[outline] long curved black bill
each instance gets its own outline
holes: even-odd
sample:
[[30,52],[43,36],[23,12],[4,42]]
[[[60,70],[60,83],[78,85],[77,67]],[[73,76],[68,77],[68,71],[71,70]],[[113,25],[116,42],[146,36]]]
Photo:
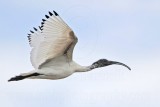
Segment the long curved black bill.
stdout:
[[114,61],[110,61],[111,64],[114,64],[121,65],[129,69],[130,71],[131,69],[131,68],[125,64],[120,62]]

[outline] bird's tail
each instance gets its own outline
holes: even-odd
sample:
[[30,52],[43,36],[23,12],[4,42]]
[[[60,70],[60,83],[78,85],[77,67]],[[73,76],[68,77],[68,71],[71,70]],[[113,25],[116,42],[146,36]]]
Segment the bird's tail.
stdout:
[[8,82],[13,81],[17,81],[22,80],[27,78],[36,76],[40,75],[42,75],[36,72],[31,72],[29,73],[24,73],[17,76],[13,77],[8,80]]

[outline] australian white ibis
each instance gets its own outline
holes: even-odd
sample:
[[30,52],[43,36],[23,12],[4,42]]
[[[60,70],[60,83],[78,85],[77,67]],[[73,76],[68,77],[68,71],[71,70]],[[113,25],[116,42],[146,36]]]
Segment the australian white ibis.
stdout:
[[27,73],[23,73],[8,80],[9,81],[16,81],[26,79],[49,79],[53,80],[60,79],[67,77],[76,72],[85,72],[90,71],[96,68],[102,67],[114,64],[121,65],[126,67],[130,70],[131,70],[128,66],[120,62],[112,61],[110,61],[106,59],[101,59],[88,66],[82,66],[73,61],[72,57],[73,51],[74,48],[78,40],[76,36],[72,30],[60,17],[54,10],[53,12],[49,12],[49,15],[45,15],[46,19],[42,19],[41,27],[40,25],[38,29],[34,27],[34,31],[29,31],[31,32],[28,37],[29,43],[32,48],[31,53],[31,62],[34,68],[35,69]]

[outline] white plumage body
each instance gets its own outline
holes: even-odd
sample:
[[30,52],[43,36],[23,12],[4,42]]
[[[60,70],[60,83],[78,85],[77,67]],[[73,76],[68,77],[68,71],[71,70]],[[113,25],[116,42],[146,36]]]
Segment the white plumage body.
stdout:
[[[86,70],[87,70],[87,67],[83,66],[85,67],[81,66],[73,61],[68,62],[66,56],[61,56],[59,57],[58,57],[50,61],[42,66],[41,69],[38,69],[31,72],[38,72],[39,74],[43,74],[45,75],[41,75],[32,77],[29,78],[36,79],[53,79],[53,80],[57,79],[61,79],[69,76],[75,72],[82,72]],[[88,69],[89,70],[89,67]]]

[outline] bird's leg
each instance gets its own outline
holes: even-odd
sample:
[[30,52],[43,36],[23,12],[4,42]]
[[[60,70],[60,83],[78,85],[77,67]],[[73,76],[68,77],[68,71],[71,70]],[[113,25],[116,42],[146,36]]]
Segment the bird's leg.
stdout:
[[32,73],[27,74],[29,73],[25,73],[25,75],[22,74],[18,76],[12,77],[12,78],[8,80],[8,82],[13,81],[17,81],[22,80],[26,78],[40,75],[43,75],[35,72],[34,73],[30,74]]

